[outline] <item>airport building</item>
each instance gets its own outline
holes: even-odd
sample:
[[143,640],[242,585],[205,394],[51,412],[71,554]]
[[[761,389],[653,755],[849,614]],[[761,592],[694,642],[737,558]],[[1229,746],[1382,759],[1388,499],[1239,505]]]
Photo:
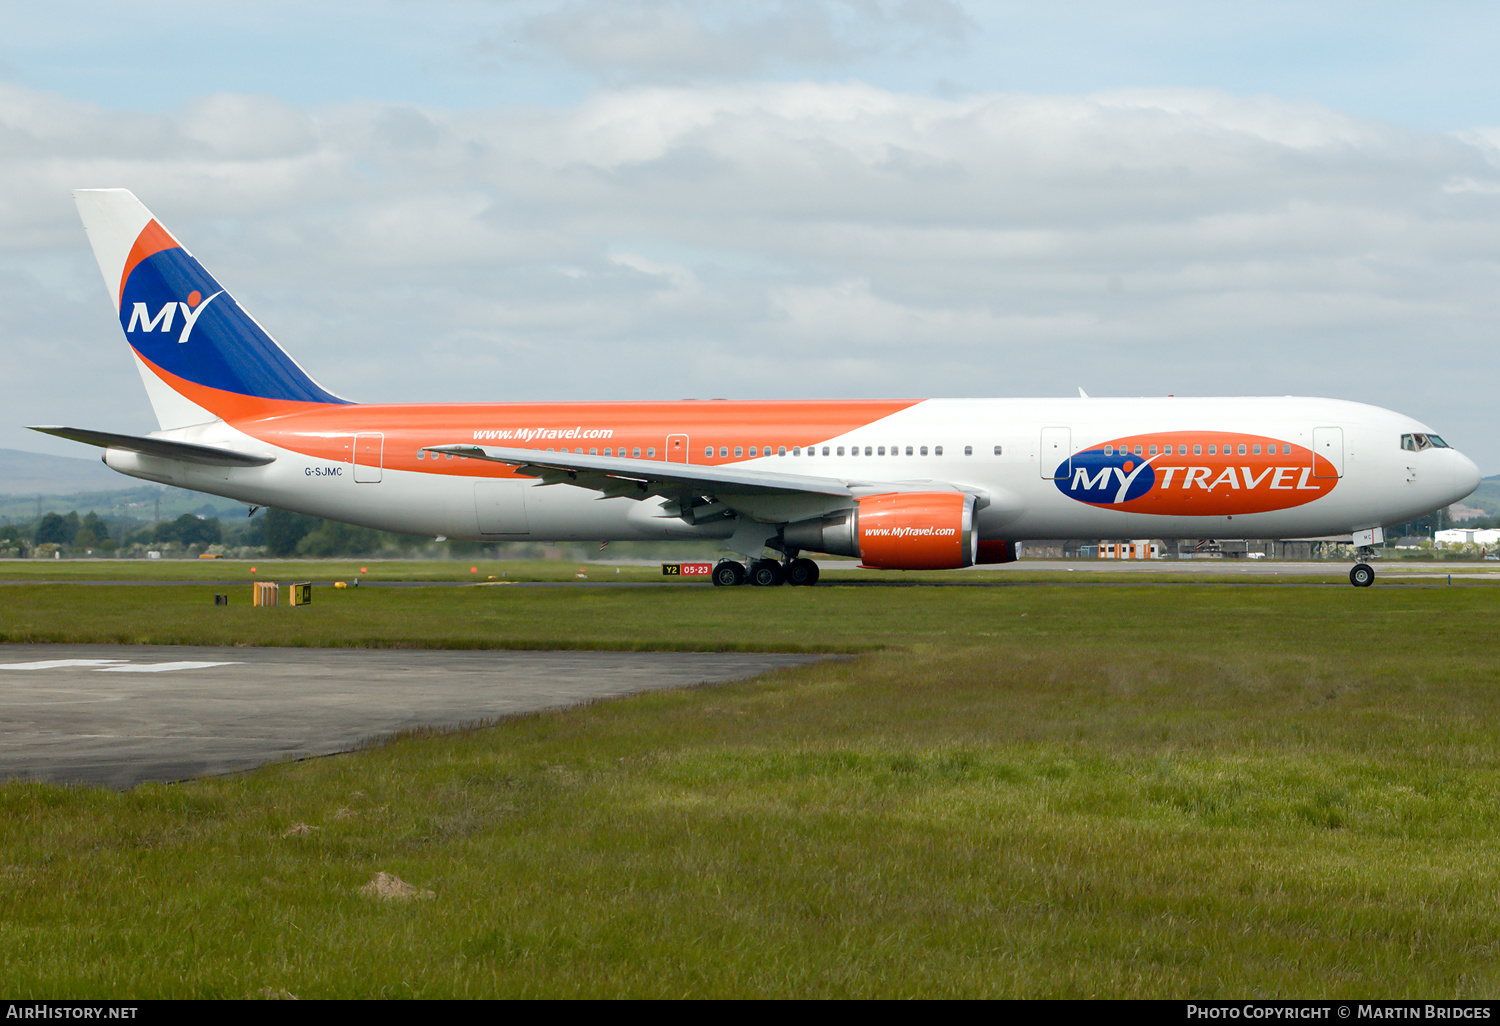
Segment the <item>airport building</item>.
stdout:
[[1470,529],[1455,528],[1436,531],[1433,540],[1436,545],[1476,545],[1486,547],[1500,545],[1500,529]]

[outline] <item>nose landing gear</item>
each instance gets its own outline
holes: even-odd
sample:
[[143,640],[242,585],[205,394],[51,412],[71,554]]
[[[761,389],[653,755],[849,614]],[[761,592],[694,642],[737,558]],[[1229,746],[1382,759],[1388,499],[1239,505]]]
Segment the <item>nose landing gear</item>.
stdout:
[[1373,584],[1375,577],[1375,570],[1367,561],[1373,554],[1372,548],[1364,545],[1358,549],[1356,557],[1357,561],[1354,567],[1350,570],[1349,577],[1350,583],[1356,587],[1369,587]]

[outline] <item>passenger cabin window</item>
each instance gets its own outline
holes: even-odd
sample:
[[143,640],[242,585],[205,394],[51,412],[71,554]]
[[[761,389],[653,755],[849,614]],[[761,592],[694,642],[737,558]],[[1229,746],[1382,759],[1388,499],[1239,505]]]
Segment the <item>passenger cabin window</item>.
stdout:
[[647,459],[655,459],[655,451],[654,447],[648,447],[647,452]]
[[778,456],[786,456],[786,447],[779,447],[777,453]]
[[928,456],[928,447],[924,445],[920,447],[920,455],[924,456]]
[[635,447],[632,452],[633,458],[641,458],[641,450],[639,447]]
[[909,445],[905,449],[905,455],[909,456],[913,456],[913,447]]
[[972,445],[966,445],[964,448],[964,455],[969,456],[973,455],[973,449]]
[[943,446],[934,446],[934,455],[939,456],[943,456]]
[[995,445],[993,451],[993,455],[998,456],[1002,455],[1002,445]]
[[734,449],[734,454],[737,459],[743,456],[743,446],[736,446]]

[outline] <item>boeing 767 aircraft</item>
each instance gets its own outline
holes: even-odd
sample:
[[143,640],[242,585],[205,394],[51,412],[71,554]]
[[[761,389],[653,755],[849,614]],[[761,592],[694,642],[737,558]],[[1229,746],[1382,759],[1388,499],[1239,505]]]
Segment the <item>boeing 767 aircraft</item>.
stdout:
[[[959,399],[537,403],[363,404],[344,399],[315,382],[128,190],[75,191],[76,204],[161,429],[141,436],[65,427],[35,429],[101,447],[106,465],[134,477],[390,531],[486,541],[716,539],[747,563],[725,558],[713,570],[714,584],[813,584],[819,569],[803,552],[858,557],[867,568],[943,569],[1012,561],[1017,539],[1180,537],[1278,538],[1345,535],[1366,548],[1382,541],[1384,526],[1408,521],[1469,495],[1481,480],[1476,466],[1425,425],[1395,412],[1352,402],[1313,398]],[[1374,571],[1361,559],[1349,574],[1355,585],[1370,585]]]

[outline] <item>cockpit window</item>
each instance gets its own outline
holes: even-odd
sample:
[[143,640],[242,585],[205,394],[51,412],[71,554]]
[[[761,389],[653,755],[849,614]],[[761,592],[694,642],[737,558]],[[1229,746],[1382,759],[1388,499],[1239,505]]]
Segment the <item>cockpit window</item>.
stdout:
[[1401,435],[1402,449],[1408,451],[1419,451],[1431,448],[1445,448],[1449,447],[1442,438],[1433,434],[1413,433]]

